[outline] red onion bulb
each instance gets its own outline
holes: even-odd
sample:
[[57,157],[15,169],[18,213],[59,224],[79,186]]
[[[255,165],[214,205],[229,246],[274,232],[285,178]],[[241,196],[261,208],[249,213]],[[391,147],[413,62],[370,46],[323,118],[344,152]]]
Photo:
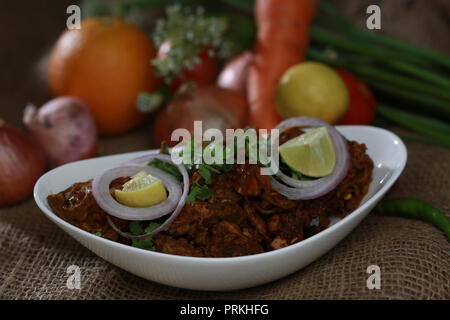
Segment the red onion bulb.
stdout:
[[254,58],[252,53],[249,51],[244,51],[243,53],[231,60],[227,63],[218,77],[217,81],[217,85],[220,87],[229,89],[240,93],[246,96],[246,87],[248,72],[249,68],[252,63]]
[[23,120],[29,131],[35,138],[44,151],[51,168],[57,167],[66,163],[92,157],[95,155],[97,147],[97,131],[94,119],[88,108],[81,100],[71,97],[58,97],[46,103],[38,110],[31,104],[26,107]]
[[31,138],[21,131],[13,126],[7,124],[0,118],[0,206],[6,206],[14,204],[27,198],[32,194],[33,188],[36,181],[45,171],[45,156],[39,147],[33,142]]

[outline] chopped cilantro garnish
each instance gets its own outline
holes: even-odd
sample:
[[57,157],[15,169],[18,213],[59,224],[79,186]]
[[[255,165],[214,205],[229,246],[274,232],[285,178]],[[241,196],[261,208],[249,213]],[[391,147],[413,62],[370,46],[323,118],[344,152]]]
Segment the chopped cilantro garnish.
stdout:
[[147,233],[151,232],[160,226],[160,224],[158,223],[152,222],[144,229],[145,233]]
[[[192,178],[192,173],[197,172],[203,178],[193,182],[190,186],[190,191],[187,198],[187,203],[193,205],[196,200],[205,201],[212,197],[214,193],[210,187],[213,183],[213,173],[218,174],[227,173],[231,171],[235,168],[235,164],[231,164],[227,163],[230,157],[237,157],[239,150],[244,150],[246,158],[252,158],[253,162],[262,167],[267,167],[267,164],[263,164],[259,156],[258,150],[262,147],[268,148],[265,146],[260,146],[261,141],[252,144],[249,136],[244,136],[244,138],[233,137],[232,142],[224,146],[215,144],[213,149],[209,148],[208,152],[210,152],[213,157],[217,147],[222,148],[223,160],[219,164],[214,161],[211,165],[204,162],[208,162],[206,157],[209,156],[204,149],[216,141],[207,142],[202,144],[202,148],[196,147],[196,142],[194,138],[182,148],[170,151],[166,145],[162,145],[161,152],[169,154],[175,151],[178,157],[182,157],[187,156],[189,163],[183,163]],[[179,181],[182,181],[182,176],[174,164],[167,163],[158,159],[154,159],[148,164],[161,169],[177,177]]]
[[213,191],[206,185],[201,185],[196,181],[191,185],[191,189],[189,194],[187,198],[187,202],[192,206],[195,202],[196,200],[205,201],[212,197],[213,195]]
[[[148,233],[154,230],[159,227],[160,224],[154,222],[150,222],[147,226],[145,226],[146,222],[136,221],[132,221],[129,226],[129,234],[134,235],[140,235]],[[153,242],[153,237],[146,237],[148,238],[135,239],[131,239],[132,241],[132,246],[135,247],[143,249],[148,250],[154,251],[155,250]]]
[[204,178],[205,182],[205,184],[211,184],[212,182],[211,173],[212,172],[205,167],[206,166],[201,165],[198,167],[198,171],[200,175]]
[[220,171],[210,165],[204,163],[204,164],[201,165],[203,166],[210,171],[214,172],[218,174],[220,173]]
[[147,237],[149,238],[137,239],[132,239],[132,246],[138,248],[146,250],[154,251],[155,249],[153,242],[153,238],[151,237]]
[[315,178],[310,177],[303,174],[291,168],[280,158],[280,170],[285,174],[289,176],[294,179],[302,181],[306,181],[315,180]]
[[187,202],[192,205],[194,204],[196,200],[205,201],[212,197],[214,195],[212,190],[208,187],[212,182],[212,172],[219,174],[221,173],[221,171],[208,164],[203,163],[197,166],[197,170],[202,177],[205,181],[204,185],[200,185],[197,180],[191,185],[191,189],[189,194],[187,198]]
[[183,181],[183,177],[176,166],[170,163],[163,161],[159,159],[154,159],[147,164],[149,165],[162,170],[172,175],[176,178],[181,182]]
[[300,173],[296,171],[293,171],[292,169],[291,176],[291,177],[297,180],[302,180],[303,175]]
[[303,174],[290,168],[289,167],[290,176],[295,179],[297,180],[306,181],[316,180],[317,179]]
[[131,221],[129,225],[129,230],[131,235],[140,235],[144,234],[144,229],[140,221]]

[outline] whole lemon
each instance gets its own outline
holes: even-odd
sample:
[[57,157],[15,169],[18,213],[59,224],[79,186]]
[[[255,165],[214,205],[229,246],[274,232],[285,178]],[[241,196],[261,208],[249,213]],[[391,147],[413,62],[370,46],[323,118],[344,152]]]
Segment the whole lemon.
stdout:
[[299,116],[308,116],[318,118],[332,124],[337,123],[345,113],[348,107],[349,101],[349,95],[345,83],[341,78],[338,73],[331,68],[321,63],[315,62],[303,62],[288,69],[283,75],[277,87],[276,98],[277,110],[282,118],[287,118]]

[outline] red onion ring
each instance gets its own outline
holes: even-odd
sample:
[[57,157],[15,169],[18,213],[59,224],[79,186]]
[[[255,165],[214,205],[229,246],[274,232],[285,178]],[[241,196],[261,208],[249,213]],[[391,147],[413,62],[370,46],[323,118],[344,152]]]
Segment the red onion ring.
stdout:
[[[158,233],[166,230],[179,214],[183,208],[185,203],[185,199],[182,202],[181,199],[176,208],[166,221],[157,228],[150,232],[142,235],[131,235],[127,233],[122,231],[114,224],[109,215],[107,217],[108,222],[113,229],[122,236],[126,238],[132,239],[136,239],[145,238],[153,236]],[[188,197],[187,196],[187,191],[183,192],[184,198]]]
[[[102,188],[102,193],[107,199],[108,203],[117,204],[124,207],[124,211],[120,211],[119,215],[115,214],[101,206],[103,210],[112,215],[122,219],[142,221],[143,220],[152,220],[165,215],[173,211],[169,217],[164,223],[154,230],[146,234],[135,236],[122,231],[115,225],[109,215],[107,215],[107,220],[111,227],[122,236],[130,239],[134,239],[150,237],[166,229],[179,214],[184,207],[189,190],[189,175],[184,165],[176,165],[183,177],[183,190],[181,194],[179,182],[171,175],[159,169],[143,165],[137,165],[138,163],[147,162],[155,158],[168,162],[172,162],[170,156],[162,154],[151,154],[136,158],[126,162],[127,166],[123,166],[115,168],[109,170],[117,170],[114,178],[104,179],[109,181],[101,182],[100,178],[109,171],[107,170],[93,180],[93,194],[97,202],[100,203],[95,194],[100,198],[100,186],[107,186],[108,194],[104,194],[105,190]],[[169,199],[162,203],[148,208],[132,208],[120,205],[109,193],[109,186],[112,180],[120,176],[132,175],[134,173],[126,174],[122,168],[133,168],[135,174],[136,170],[144,170],[161,179],[165,185],[169,190]],[[138,219],[132,219],[127,215],[126,216],[122,213],[133,211],[137,213],[134,209],[141,209],[145,210],[147,215],[149,210],[161,205],[160,212],[153,210],[152,217],[146,218],[140,211]],[[178,203],[172,204],[166,204],[167,208],[163,206],[171,198],[171,192],[169,188],[169,184],[178,187],[178,191],[173,198],[179,197]],[[172,209],[166,209],[172,206]]]
[[156,153],[154,154],[148,154],[131,159],[120,164],[123,165],[138,165],[147,166],[148,162],[153,159],[157,158],[164,161],[172,163],[173,162],[170,156],[165,154]]
[[[149,220],[156,219],[169,213],[175,209],[178,202],[181,197],[181,188],[178,181],[171,175],[157,168],[140,166],[125,166],[121,167],[117,167],[106,170],[95,178],[92,184],[92,190],[94,198],[100,207],[109,214],[118,218],[132,221]],[[123,205],[116,201],[110,193],[109,188],[110,182],[119,177],[131,176],[142,170],[162,180],[169,194],[168,198],[163,202],[150,207],[136,208]]]
[[281,122],[275,127],[281,132],[293,127],[306,127],[311,128],[326,127],[330,135],[336,154],[336,164],[334,170],[330,175],[311,181],[302,181],[289,177],[279,170],[276,175],[284,184],[271,176],[272,183],[272,187],[281,194],[292,200],[308,200],[317,198],[326,194],[332,190],[344,179],[347,174],[350,163],[350,157],[347,142],[343,136],[332,126],[327,123],[315,118],[307,117],[294,117]]

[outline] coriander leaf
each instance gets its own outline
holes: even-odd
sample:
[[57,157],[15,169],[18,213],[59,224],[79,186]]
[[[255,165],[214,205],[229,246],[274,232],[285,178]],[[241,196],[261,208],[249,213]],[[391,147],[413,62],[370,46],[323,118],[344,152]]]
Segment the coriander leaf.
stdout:
[[148,233],[153,231],[159,227],[160,225],[159,223],[151,222],[144,230],[145,233]]
[[205,163],[203,164],[202,165],[208,169],[210,171],[214,172],[218,174],[220,173],[220,171],[210,165],[209,165]]
[[191,187],[191,190],[187,198],[187,202],[192,206],[195,202],[196,200],[205,201],[212,197],[213,195],[213,191],[207,186],[198,184],[198,182],[194,182]]
[[186,202],[190,204],[192,207],[194,204],[196,199],[196,195],[198,191],[196,187],[193,185],[191,188],[191,190],[187,197]]
[[315,179],[308,176],[304,175],[301,173],[297,171],[291,169],[291,177],[297,180],[306,181],[314,180]]
[[148,166],[152,166],[156,168],[160,169],[174,176],[177,180],[181,182],[183,181],[183,177],[176,166],[170,163],[163,161],[159,159],[154,159],[148,163]]
[[135,236],[144,234],[144,229],[142,226],[140,221],[133,221],[129,223],[129,228],[131,235],[135,235]]
[[[129,226],[130,234],[135,235],[140,235],[148,233],[154,230],[160,226],[160,224],[159,223],[151,222],[145,227],[144,228],[145,222],[137,221],[132,221]],[[153,242],[153,237],[146,237],[148,238],[135,239],[131,239],[132,241],[132,246],[138,248],[154,251],[155,249]]]
[[190,195],[187,199],[187,202],[192,206],[194,206],[196,199],[196,192],[195,192],[191,194]]
[[205,179],[205,183],[208,185],[212,183],[212,179],[210,170],[204,165],[203,164],[199,166],[198,169],[199,174]]
[[153,242],[153,238],[151,237],[147,237],[149,238],[137,239],[132,239],[132,246],[134,247],[152,251],[156,250],[155,249]]
[[201,201],[205,201],[212,197],[213,195],[213,191],[208,186],[204,185],[199,188],[199,190],[196,195],[196,198]]
[[301,176],[302,176],[301,174],[295,171],[292,171],[291,173],[291,177],[297,180],[301,180]]

